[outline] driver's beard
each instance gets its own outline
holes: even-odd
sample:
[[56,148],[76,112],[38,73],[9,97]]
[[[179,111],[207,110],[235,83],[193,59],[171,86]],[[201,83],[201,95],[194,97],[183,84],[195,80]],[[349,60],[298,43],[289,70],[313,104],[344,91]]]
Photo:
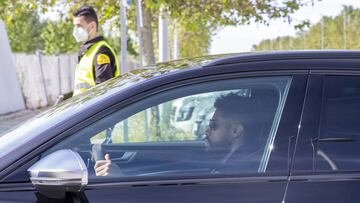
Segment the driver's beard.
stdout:
[[207,157],[208,157],[209,161],[220,162],[230,153],[231,149],[231,143],[229,142],[213,143],[208,139],[205,140],[205,141]]
[[225,139],[220,142],[215,143],[210,140],[209,138],[204,139],[207,152],[208,151],[225,151],[229,152],[231,148],[233,141],[234,140],[226,139]]

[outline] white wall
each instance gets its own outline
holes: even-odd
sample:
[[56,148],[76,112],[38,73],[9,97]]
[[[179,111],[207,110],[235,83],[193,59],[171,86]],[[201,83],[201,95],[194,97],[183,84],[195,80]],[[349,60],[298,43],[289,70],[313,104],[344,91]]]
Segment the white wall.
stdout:
[[[53,105],[57,99],[59,95],[68,93],[73,91],[74,75],[77,58],[76,54],[49,55],[35,54],[16,53],[12,55],[14,60],[17,73],[27,109],[35,109]],[[138,66],[133,60],[129,59],[127,67],[129,71]]]
[[74,71],[76,64],[76,55],[60,55],[56,56],[54,55],[48,56],[40,54],[33,54],[17,53],[13,55],[17,73],[19,77],[19,81],[22,88],[22,92],[24,96],[25,104],[28,109],[35,109],[40,108],[54,104],[59,95],[73,91]]
[[13,61],[11,50],[4,23],[0,20],[0,115],[8,113],[25,109],[24,101],[18,81],[15,68]]

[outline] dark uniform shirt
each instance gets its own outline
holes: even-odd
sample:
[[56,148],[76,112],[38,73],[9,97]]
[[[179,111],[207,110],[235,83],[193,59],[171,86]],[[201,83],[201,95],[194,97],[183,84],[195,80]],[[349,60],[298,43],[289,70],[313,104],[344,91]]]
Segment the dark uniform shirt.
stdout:
[[[95,55],[93,64],[94,64],[93,70],[95,83],[98,84],[103,82],[109,79],[113,78],[116,70],[115,62],[115,58],[113,54],[109,48],[105,46],[101,46]],[[90,48],[91,46],[97,42],[104,40],[103,36],[99,36],[97,37],[92,39],[85,42],[80,48],[78,54],[78,63],[80,60]],[[106,60],[108,56],[110,60]]]

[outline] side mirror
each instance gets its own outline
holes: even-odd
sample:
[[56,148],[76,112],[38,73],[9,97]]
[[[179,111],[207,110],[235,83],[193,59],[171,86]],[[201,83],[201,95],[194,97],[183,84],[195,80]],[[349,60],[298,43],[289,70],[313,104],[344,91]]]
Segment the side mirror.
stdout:
[[87,185],[88,181],[88,172],[86,166],[84,162],[78,153],[72,150],[68,149],[62,149],[54,152],[41,159],[28,169],[28,171],[30,174],[30,179],[32,183],[38,191],[38,192],[47,197],[52,198],[63,198],[67,192],[79,192]]

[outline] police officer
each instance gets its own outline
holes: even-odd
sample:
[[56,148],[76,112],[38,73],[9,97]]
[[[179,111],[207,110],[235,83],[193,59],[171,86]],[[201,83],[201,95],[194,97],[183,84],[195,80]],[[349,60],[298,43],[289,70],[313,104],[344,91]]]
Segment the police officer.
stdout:
[[75,80],[74,95],[84,92],[91,87],[117,76],[120,75],[120,71],[116,54],[110,45],[105,41],[104,37],[98,35],[98,19],[95,10],[89,6],[83,6],[73,12],[73,22],[74,26],[73,35],[78,43],[83,43],[78,52],[78,62],[75,71]]

